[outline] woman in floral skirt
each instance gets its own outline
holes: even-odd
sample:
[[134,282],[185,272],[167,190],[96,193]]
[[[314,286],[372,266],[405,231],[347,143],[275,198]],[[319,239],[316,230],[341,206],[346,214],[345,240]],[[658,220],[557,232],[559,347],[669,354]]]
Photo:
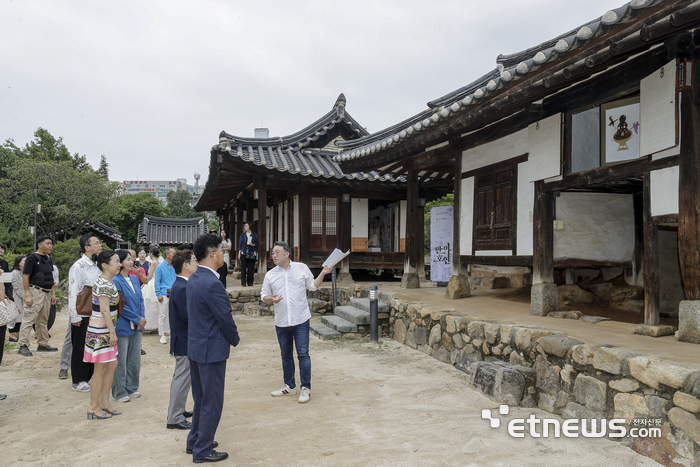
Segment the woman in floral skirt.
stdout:
[[115,251],[104,251],[97,255],[93,255],[93,259],[102,272],[100,276],[92,287],[92,313],[87,331],[83,358],[85,362],[94,363],[94,371],[90,388],[90,401],[86,416],[89,420],[110,418],[121,413],[110,406],[109,395],[117,365],[117,337],[115,328],[117,320],[119,297],[117,289],[111,279],[120,272],[121,266],[118,255]]

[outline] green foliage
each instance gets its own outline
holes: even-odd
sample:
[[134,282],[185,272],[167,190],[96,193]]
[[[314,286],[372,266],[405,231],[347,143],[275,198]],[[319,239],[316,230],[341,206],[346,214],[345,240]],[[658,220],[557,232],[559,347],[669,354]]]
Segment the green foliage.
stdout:
[[180,219],[189,218],[201,217],[201,214],[196,212],[190,205],[190,201],[192,201],[193,197],[191,193],[185,190],[178,190],[176,191],[171,191],[167,193],[167,205],[170,211],[171,217]]
[[0,242],[5,243],[8,248],[7,252],[12,251],[18,253],[24,254],[33,249],[33,236],[30,232],[28,226],[17,229],[11,229],[4,225],[0,225]]
[[54,265],[56,265],[59,270],[59,280],[67,280],[69,270],[73,263],[80,258],[80,250],[79,239],[76,238],[54,244],[51,256]]
[[107,162],[106,157],[105,155],[101,155],[101,158],[99,167],[97,171],[97,172],[105,181],[109,181],[109,166]]
[[59,238],[74,238],[80,235],[86,222],[91,221],[110,223],[113,213],[112,200],[120,191],[119,183],[105,181],[96,172],[77,170],[71,161],[52,161],[18,160],[7,171],[7,178],[0,182],[0,219],[3,225],[16,226],[34,225],[34,190],[38,188],[37,201],[42,207],[38,217],[38,233],[50,235],[55,244]]
[[427,203],[424,209],[424,249],[425,255],[430,255],[430,224],[431,220],[430,215],[430,209],[441,206],[454,206],[454,194],[450,193],[439,199]]
[[131,242],[133,246],[138,243],[137,239],[138,227],[143,221],[145,215],[161,217],[168,217],[170,214],[168,208],[164,207],[155,197],[148,193],[140,193],[136,194],[125,194],[116,199],[116,213],[113,219],[113,226],[122,233],[122,238],[126,241]]
[[[214,218],[213,218],[207,222],[207,232],[209,232],[213,230],[219,231],[219,223],[218,219]],[[227,235],[229,234],[227,230]]]

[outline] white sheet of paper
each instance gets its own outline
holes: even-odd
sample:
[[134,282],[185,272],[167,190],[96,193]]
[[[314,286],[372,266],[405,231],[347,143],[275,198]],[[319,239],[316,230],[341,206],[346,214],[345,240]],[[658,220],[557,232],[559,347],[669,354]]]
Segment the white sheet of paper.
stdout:
[[5,272],[1,275],[0,276],[0,283],[10,283],[12,280],[12,276],[11,272]]
[[323,264],[324,267],[328,266],[332,268],[339,262],[351,253],[349,249],[345,254],[340,250],[336,248],[325,261]]

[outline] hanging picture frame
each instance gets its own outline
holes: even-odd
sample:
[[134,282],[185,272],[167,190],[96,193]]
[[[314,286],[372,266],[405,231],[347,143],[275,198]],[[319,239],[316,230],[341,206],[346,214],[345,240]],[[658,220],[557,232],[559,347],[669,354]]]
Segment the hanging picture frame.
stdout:
[[640,157],[640,134],[641,130],[640,117],[640,97],[635,97],[623,99],[601,105],[601,165],[607,165],[635,159]]

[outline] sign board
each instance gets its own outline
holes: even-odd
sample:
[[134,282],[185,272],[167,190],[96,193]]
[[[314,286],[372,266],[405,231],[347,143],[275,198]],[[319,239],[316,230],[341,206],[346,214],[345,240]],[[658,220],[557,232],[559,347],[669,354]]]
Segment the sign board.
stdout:
[[454,206],[440,206],[431,209],[431,229],[430,233],[431,269],[431,281],[438,282],[445,282],[449,281],[452,275],[453,243],[453,224]]

